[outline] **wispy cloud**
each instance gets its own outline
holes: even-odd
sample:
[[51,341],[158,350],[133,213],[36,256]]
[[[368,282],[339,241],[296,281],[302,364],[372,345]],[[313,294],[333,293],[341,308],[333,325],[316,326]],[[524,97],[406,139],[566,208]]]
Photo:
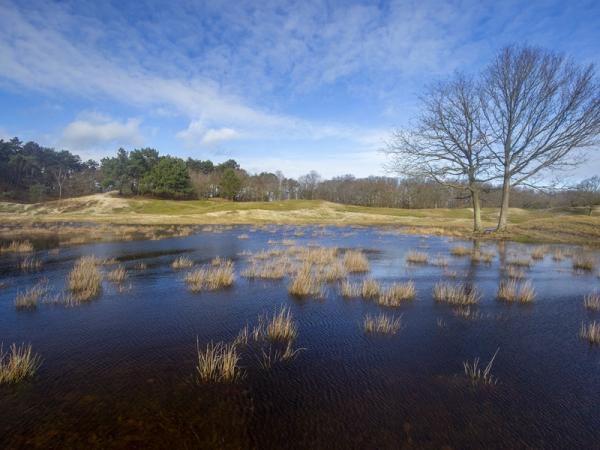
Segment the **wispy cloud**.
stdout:
[[121,145],[125,145],[129,144],[134,145],[140,144],[143,140],[139,129],[140,119],[130,119],[124,122],[115,121],[108,117],[95,114],[89,114],[81,118],[69,123],[63,131],[62,136],[62,144],[68,148],[84,150],[95,150],[102,147],[106,144]]

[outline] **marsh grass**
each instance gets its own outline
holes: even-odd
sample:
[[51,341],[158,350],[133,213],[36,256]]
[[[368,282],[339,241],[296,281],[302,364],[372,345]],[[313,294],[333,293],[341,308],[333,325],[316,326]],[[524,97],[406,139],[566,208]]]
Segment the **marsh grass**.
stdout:
[[343,279],[347,276],[347,272],[343,264],[337,261],[330,265],[321,268],[318,273],[318,277],[321,281],[325,282],[330,283]]
[[597,291],[593,291],[593,292],[584,296],[584,307],[587,309],[594,311],[600,311],[600,296]]
[[372,299],[376,298],[380,295],[381,289],[380,285],[375,279],[371,278],[367,278],[362,282],[361,291],[361,296],[365,299]]
[[346,269],[350,273],[361,273],[370,271],[369,263],[367,258],[362,251],[352,250],[347,250],[344,255],[343,259],[343,263]]
[[16,241],[12,241],[6,245],[0,247],[0,254],[5,253],[22,253],[33,252],[34,248],[31,242],[26,240],[22,241],[18,241],[14,240]]
[[565,256],[562,250],[561,249],[557,249],[553,252],[552,258],[556,263],[565,259]]
[[255,279],[255,278],[266,279],[282,279],[292,271],[292,265],[290,260],[286,257],[279,257],[281,258],[276,258],[271,261],[265,261],[253,262],[242,271],[241,275],[246,278]]
[[229,383],[234,382],[240,378],[242,374],[241,369],[238,364],[240,359],[236,345],[232,344],[226,344],[221,342],[215,343],[211,342],[207,345],[205,350],[200,349],[198,338],[196,343],[197,357],[196,370],[197,382],[202,383],[218,382]]
[[365,317],[363,323],[363,328],[366,333],[381,334],[394,335],[400,330],[402,316],[396,317],[382,313],[375,316],[368,314]]
[[186,275],[185,280],[189,288],[193,292],[199,292],[205,290],[211,291],[231,287],[234,281],[234,270],[233,261],[227,260],[218,266],[206,266],[191,272]]
[[324,266],[332,264],[336,262],[337,255],[338,249],[334,247],[308,247],[303,249],[299,252],[300,260],[309,264],[319,266]]
[[288,287],[288,293],[298,297],[303,297],[310,296],[321,297],[323,292],[322,289],[322,285],[319,279],[313,274],[312,267],[309,263],[304,263],[296,273],[292,279]]
[[577,270],[586,271],[592,271],[596,268],[596,263],[595,258],[589,255],[579,254],[573,256],[573,269]]
[[594,321],[586,325],[582,322],[579,335],[581,338],[586,340],[592,344],[600,345],[600,323]]
[[526,275],[524,271],[514,266],[507,266],[505,270],[505,273],[507,277],[514,280],[521,279],[525,278]]
[[247,234],[241,234],[236,237],[241,240],[245,240],[249,239],[249,235]]
[[534,301],[536,296],[535,290],[529,280],[523,283],[518,283],[515,279],[507,281],[505,280],[501,281],[497,293],[497,299],[508,302],[530,303]]
[[545,256],[549,249],[545,246],[540,246],[533,249],[530,256],[534,260],[543,260]]
[[532,260],[528,257],[523,256],[521,257],[515,257],[506,262],[507,266],[524,267],[525,267],[529,268],[532,264]]
[[445,282],[439,282],[434,286],[433,295],[435,301],[441,303],[445,303],[453,305],[467,305],[478,304],[480,297],[476,288],[461,284],[453,284]]
[[456,317],[468,320],[474,320],[480,318],[480,313],[476,310],[470,306],[459,306],[452,309],[452,314]]
[[126,280],[128,276],[126,271],[124,267],[120,266],[107,273],[107,279],[113,282],[118,283],[122,283]]
[[268,319],[266,327],[266,337],[273,341],[293,341],[297,336],[298,332],[296,324],[289,309],[285,306],[280,309],[280,312],[276,312]]
[[34,376],[41,363],[41,359],[37,354],[33,353],[31,345],[22,344],[19,346],[12,344],[6,353],[0,344],[0,384],[10,384],[17,383],[23,380]]
[[133,266],[133,269],[136,270],[146,270],[148,267],[147,263],[143,262],[139,262]]
[[431,262],[431,265],[438,267],[445,268],[449,266],[449,259],[441,255],[437,255]]
[[34,257],[29,256],[23,259],[24,260],[19,261],[18,266],[21,271],[32,271],[39,270],[41,269],[43,265],[43,261]]
[[395,283],[383,290],[380,294],[377,300],[377,303],[384,306],[400,306],[401,304],[414,299],[416,295],[416,288],[413,281],[409,281],[404,283]]
[[292,341],[288,341],[283,349],[283,350],[276,348],[275,350],[271,344],[268,348],[268,352],[261,348],[261,355],[259,359],[259,363],[262,368],[266,370],[270,369],[276,364],[280,362],[289,361],[295,358],[304,348],[298,348],[294,349]]
[[343,280],[340,284],[339,292],[342,297],[347,298],[357,298],[361,296],[361,285],[352,283],[347,280]]
[[470,255],[471,253],[471,249],[465,246],[456,246],[452,248],[450,252],[452,256],[460,257]]
[[48,285],[47,280],[42,280],[32,287],[23,291],[24,292],[19,291],[15,299],[15,308],[18,310],[31,309],[35,309],[40,299],[47,293],[48,289]]
[[413,264],[426,264],[428,261],[428,257],[427,253],[417,251],[413,250],[411,250],[406,254],[405,258],[408,263]]
[[175,270],[179,270],[193,267],[194,263],[189,257],[185,256],[179,256],[172,262],[171,267]]
[[480,360],[477,356],[472,363],[467,361],[463,362],[464,373],[473,385],[479,384],[494,385],[498,382],[496,379],[491,373],[492,366],[497,355],[499,351],[499,347],[483,370],[482,370],[479,365]]
[[97,261],[95,257],[91,256],[86,256],[76,260],[74,267],[68,275],[67,280],[68,289],[76,300],[83,301],[89,300],[99,295],[101,290],[101,286],[102,276],[97,267]]

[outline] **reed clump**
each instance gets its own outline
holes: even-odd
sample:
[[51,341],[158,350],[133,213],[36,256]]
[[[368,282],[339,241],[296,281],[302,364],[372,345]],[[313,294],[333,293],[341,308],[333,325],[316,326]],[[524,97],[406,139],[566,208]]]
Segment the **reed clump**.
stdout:
[[345,252],[343,259],[343,263],[346,269],[350,273],[362,273],[370,271],[369,263],[367,258],[362,251],[354,250],[349,250]]
[[545,256],[548,251],[548,248],[544,246],[540,246],[533,249],[530,256],[534,260],[543,260]]
[[496,384],[497,382],[496,378],[491,374],[492,365],[498,353],[499,347],[483,370],[482,370],[479,365],[480,360],[477,356],[471,364],[467,361],[463,363],[464,372],[467,377],[473,385],[481,383],[481,384],[492,385]]
[[380,295],[381,291],[381,287],[379,283],[375,279],[371,278],[366,278],[363,282],[361,288],[361,296],[366,299],[371,299],[376,298]]
[[413,281],[409,281],[404,283],[395,283],[383,290],[378,298],[377,303],[384,306],[398,306],[407,301],[410,301],[414,299],[416,295],[416,288]]
[[292,341],[296,338],[298,333],[297,326],[288,307],[282,307],[279,312],[274,313],[269,319],[266,326],[266,334],[267,338],[273,341]]
[[33,353],[31,345],[22,344],[19,346],[12,344],[6,353],[0,344],[0,384],[10,384],[17,383],[23,380],[34,376],[41,363],[41,359],[37,354]]
[[600,345],[600,323],[595,321],[586,325],[582,323],[579,335],[581,338],[586,340],[592,344]]
[[220,342],[216,343],[210,342],[204,350],[201,349],[197,340],[196,346],[197,354],[196,374],[198,383],[222,382],[227,384],[235,381],[241,377],[241,369],[239,366],[240,357],[235,344],[227,344]]
[[532,264],[532,260],[528,257],[516,257],[506,262],[508,263],[505,263],[509,266],[524,267],[530,267]]
[[428,261],[428,257],[427,253],[417,251],[413,250],[411,250],[406,254],[405,258],[408,263],[413,264],[426,264]]
[[593,271],[596,266],[596,261],[594,257],[587,255],[580,254],[573,257],[573,268],[576,270],[589,271]]
[[444,257],[445,256],[437,255],[431,262],[432,265],[438,267],[445,268],[449,266],[449,262],[448,258]]
[[600,296],[597,291],[593,291],[593,292],[584,296],[584,307],[587,309],[594,311],[600,311]]
[[45,295],[48,289],[47,286],[47,281],[41,281],[34,286],[22,292],[18,292],[15,301],[15,306],[17,310],[32,309],[37,308],[38,301]]
[[211,291],[229,287],[233,285],[234,279],[234,269],[233,262],[229,260],[216,267],[210,266],[206,266],[191,272],[186,275],[185,280],[189,288],[193,292],[199,292],[205,290]]
[[513,279],[522,279],[526,276],[524,271],[514,266],[507,266],[505,270],[505,273],[508,278]]
[[456,257],[466,256],[471,254],[471,249],[465,246],[456,246],[452,248],[450,252],[452,256],[458,256]]
[[183,269],[190,268],[194,265],[194,263],[189,257],[185,256],[179,256],[172,262],[171,267],[175,270],[179,270]]
[[382,313],[375,316],[368,314],[365,317],[363,323],[363,328],[365,332],[369,333],[393,335],[399,331],[401,327],[401,320],[402,316],[396,317]]
[[0,254],[5,253],[24,253],[33,252],[34,248],[31,242],[26,240],[20,241],[15,240],[7,244],[0,247]]
[[553,254],[552,259],[557,262],[561,261],[565,259],[565,255],[561,249],[556,249]]
[[292,265],[290,260],[286,257],[280,257],[282,258],[277,258],[272,261],[267,261],[253,262],[240,274],[244,277],[254,279],[254,278],[267,279],[282,279],[292,271]]
[[89,300],[99,295],[101,290],[101,286],[102,276],[97,267],[97,261],[95,257],[91,256],[86,256],[76,260],[74,267],[69,274],[67,280],[68,289],[76,300],[83,301]]
[[433,294],[435,301],[441,303],[445,303],[453,305],[465,305],[478,304],[480,296],[476,288],[461,284],[453,284],[445,282],[438,282],[434,287]]
[[21,271],[33,271],[41,269],[43,265],[43,261],[34,257],[29,256],[23,259],[24,260],[19,261],[18,266]]
[[534,301],[536,296],[535,290],[530,282],[519,283],[515,280],[508,280],[510,281],[502,280],[498,288],[497,297],[498,299],[504,301],[509,302],[530,303]]
[[357,298],[361,296],[361,285],[352,283],[347,280],[343,280],[340,284],[340,288],[339,291],[341,296],[345,298]]
[[322,294],[322,287],[321,283],[313,273],[312,266],[308,263],[304,263],[302,267],[297,271],[288,287],[289,294],[300,297],[313,296],[320,297]]
[[126,271],[124,267],[120,266],[115,269],[107,273],[107,279],[113,282],[118,283],[122,283],[126,280],[128,276]]

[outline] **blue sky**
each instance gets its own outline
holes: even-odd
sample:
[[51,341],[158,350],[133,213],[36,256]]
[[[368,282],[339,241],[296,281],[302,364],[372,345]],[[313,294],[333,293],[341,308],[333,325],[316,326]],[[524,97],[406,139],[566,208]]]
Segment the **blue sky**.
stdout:
[[[282,170],[287,176],[296,176],[314,169],[326,177],[350,173],[360,176],[384,174],[381,148],[393,129],[406,126],[417,111],[417,97],[425,83],[449,76],[456,70],[476,73],[501,46],[513,43],[528,43],[563,52],[581,63],[600,63],[600,1],[454,1],[344,2],[196,1],[0,1],[0,138],[17,137],[72,151],[87,159],[113,154],[117,148],[154,147],[162,153],[218,161],[234,158],[252,172]],[[598,157],[572,175],[580,178],[600,171]]]

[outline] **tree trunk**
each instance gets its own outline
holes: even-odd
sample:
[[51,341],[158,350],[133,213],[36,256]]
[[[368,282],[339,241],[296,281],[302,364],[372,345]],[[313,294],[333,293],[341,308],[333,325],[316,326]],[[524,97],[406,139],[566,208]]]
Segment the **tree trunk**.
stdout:
[[476,188],[475,190],[471,191],[472,204],[473,208],[474,228],[473,228],[476,233],[482,231],[481,217],[481,213],[480,200],[479,192]]
[[499,220],[497,228],[498,231],[502,231],[506,230],[507,224],[509,204],[510,188],[510,174],[505,172],[503,183],[502,194],[502,199]]

